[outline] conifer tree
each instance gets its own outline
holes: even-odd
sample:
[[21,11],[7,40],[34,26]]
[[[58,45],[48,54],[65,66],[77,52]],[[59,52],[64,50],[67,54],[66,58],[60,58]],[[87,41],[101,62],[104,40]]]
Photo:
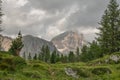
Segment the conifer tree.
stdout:
[[41,49],[41,53],[40,51],[41,56],[41,60],[44,61],[45,61],[45,46],[43,45]]
[[24,51],[23,56],[23,58],[26,59],[26,55]]
[[37,54],[35,54],[33,58],[33,60],[37,60]]
[[38,56],[38,60],[42,60],[42,57],[41,52]]
[[12,44],[10,49],[9,50],[13,55],[18,56],[20,55],[20,52],[24,45],[23,44],[22,39],[22,35],[20,31],[18,34],[18,37],[12,41]]
[[76,61],[80,61],[80,52],[79,47],[77,47],[76,52]]
[[68,57],[68,61],[71,62],[75,62],[75,56],[73,52],[71,50]]
[[56,51],[54,50],[51,55],[50,62],[54,64],[55,62],[56,64]]
[[99,24],[102,26],[98,28],[100,31],[101,32],[97,34],[98,36],[97,40],[99,43],[101,47],[103,52],[102,51],[103,55],[108,53],[112,54],[111,53],[115,52],[120,51],[120,11],[119,6],[116,0],[110,0],[110,2],[106,10],[105,11],[104,15],[103,15],[101,20]]
[[50,50],[48,46],[48,44],[45,48],[45,54],[44,52],[45,56],[45,62],[49,62],[50,60]]
[[29,53],[28,58],[28,60],[32,60],[31,53]]
[[[80,60],[84,62],[88,61],[89,59],[88,58],[90,54],[88,52],[89,48],[85,45],[84,45],[81,50]],[[88,56],[88,54],[89,54],[89,55]]]

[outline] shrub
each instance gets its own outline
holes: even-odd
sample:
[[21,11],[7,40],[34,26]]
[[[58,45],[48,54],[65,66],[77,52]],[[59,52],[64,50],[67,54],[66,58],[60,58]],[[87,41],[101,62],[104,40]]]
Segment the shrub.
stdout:
[[92,71],[93,74],[98,75],[111,74],[113,72],[108,68],[94,68]]
[[13,60],[14,66],[18,68],[21,68],[25,66],[26,64],[26,62],[23,58],[19,57],[14,57]]
[[84,69],[80,68],[74,68],[73,70],[77,71],[77,74],[82,77],[86,78],[90,76],[90,73],[87,69],[83,68]]
[[32,72],[26,71],[28,72],[23,72],[23,74],[27,77],[39,79],[41,78],[39,74],[36,72]]
[[3,70],[14,71],[14,70],[13,66],[10,65],[5,63],[1,63],[3,64],[0,64],[0,69]]

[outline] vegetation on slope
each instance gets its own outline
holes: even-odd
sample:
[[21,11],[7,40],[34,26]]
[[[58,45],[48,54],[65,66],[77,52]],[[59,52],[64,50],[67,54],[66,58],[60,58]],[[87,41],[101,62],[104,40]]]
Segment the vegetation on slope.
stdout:
[[[94,62],[98,61],[97,60],[86,63],[78,62],[80,63],[59,63],[61,62],[54,64],[49,64],[38,60],[34,60],[26,61],[22,58],[10,55],[9,53],[4,52],[0,52],[0,79],[3,80],[119,80],[120,78],[120,63],[114,63],[108,64],[110,63],[106,63],[99,65],[88,65],[91,64],[98,64]],[[98,60],[103,60],[106,58],[102,57],[104,58],[102,58]],[[69,72],[69,69],[73,71],[71,72]],[[69,74],[65,73],[68,72]],[[106,57],[108,57],[107,55]],[[70,74],[72,75],[69,75]]]

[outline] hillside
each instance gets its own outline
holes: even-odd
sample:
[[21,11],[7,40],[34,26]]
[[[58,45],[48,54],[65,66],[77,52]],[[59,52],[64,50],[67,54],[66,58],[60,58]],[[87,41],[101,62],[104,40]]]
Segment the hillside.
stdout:
[[[26,61],[23,59],[19,57],[16,57],[9,54],[11,53],[1,52],[0,53],[0,80],[120,80],[120,60],[119,58],[117,63],[113,61],[110,57],[114,55],[112,55],[106,56],[102,58],[86,63],[78,62],[80,63],[59,63],[61,62],[54,64],[48,64],[37,60],[33,61]],[[106,63],[101,63],[109,59],[111,59]],[[119,56],[120,56],[120,54],[118,53],[113,54]],[[100,65],[99,62],[97,61],[101,61]]]

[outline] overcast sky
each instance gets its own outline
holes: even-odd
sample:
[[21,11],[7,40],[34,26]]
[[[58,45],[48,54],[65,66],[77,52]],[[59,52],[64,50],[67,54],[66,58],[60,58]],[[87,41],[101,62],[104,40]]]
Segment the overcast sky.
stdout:
[[[94,36],[95,38],[95,33],[99,31],[95,28],[99,27],[98,23],[101,19],[101,17],[103,14],[109,1],[110,0],[2,0],[3,2],[3,10],[4,14],[3,19],[3,26],[4,30],[2,33],[2,34],[10,36],[15,36],[18,32],[20,30],[23,32],[21,33],[26,35],[28,34],[37,36],[47,40],[50,40],[55,36],[65,31],[70,30],[77,30],[81,33],[83,33],[86,39],[89,40],[93,40]],[[120,0],[117,1],[120,3]]]

